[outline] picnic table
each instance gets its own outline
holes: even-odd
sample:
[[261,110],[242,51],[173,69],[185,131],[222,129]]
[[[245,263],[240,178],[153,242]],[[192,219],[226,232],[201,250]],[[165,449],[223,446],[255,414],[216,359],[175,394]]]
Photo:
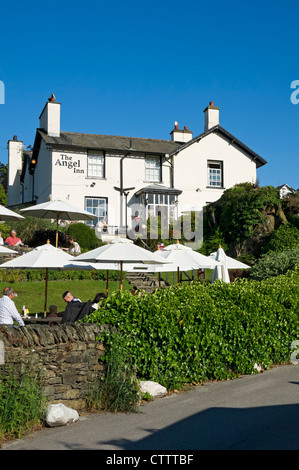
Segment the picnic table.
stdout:
[[27,317],[22,317],[23,320],[25,324],[40,323],[46,323],[46,324],[50,322],[59,324],[61,322],[62,318],[63,317],[47,317],[41,316],[36,318],[35,316],[31,316],[33,317],[25,318]]

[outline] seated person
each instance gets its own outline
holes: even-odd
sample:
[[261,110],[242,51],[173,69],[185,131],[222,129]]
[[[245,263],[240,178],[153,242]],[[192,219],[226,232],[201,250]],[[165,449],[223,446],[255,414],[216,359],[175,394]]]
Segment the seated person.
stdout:
[[25,325],[17,309],[13,300],[17,295],[11,287],[6,287],[3,292],[3,296],[0,300],[0,324],[13,325],[16,320],[20,326],[25,326]]
[[[48,317],[60,317],[61,315],[61,313],[58,313],[57,310],[57,306],[55,305],[50,305],[49,308],[49,313]],[[58,323],[54,322],[49,322],[49,326],[54,326]]]
[[69,240],[70,245],[69,252],[72,253],[81,253],[81,250],[79,245],[74,238],[70,237]]
[[67,304],[66,308],[62,315],[62,319],[61,323],[74,322],[79,314],[83,306],[83,304],[79,298],[75,298],[71,293],[70,291],[67,291],[63,293],[62,297]]
[[92,302],[92,308],[96,310],[97,308],[98,310],[98,306],[101,299],[106,299],[107,297],[107,295],[103,293],[97,293],[95,297]]
[[81,300],[80,299],[73,296],[70,291],[65,291],[62,296],[63,300],[68,303],[71,302],[81,302]]
[[69,237],[68,240],[69,245],[70,243],[70,247],[68,248],[62,248],[62,250],[66,250],[70,252],[68,253],[81,253],[81,250],[79,245],[73,237]]
[[108,230],[108,225],[103,217],[101,220],[99,220],[96,226],[99,230],[103,232],[107,232]]
[[4,244],[7,245],[14,246],[19,245],[24,246],[24,245],[21,240],[21,239],[16,236],[16,231],[14,230],[12,230],[10,236],[6,238]]
[[[87,302],[81,302],[81,300],[77,298],[74,298],[72,294],[68,290],[62,295],[63,299],[68,303],[65,310],[62,314],[62,319],[61,323],[73,323],[83,318],[87,315],[91,313],[95,310],[92,306],[92,301],[88,300]],[[106,294],[100,294],[105,295]]]

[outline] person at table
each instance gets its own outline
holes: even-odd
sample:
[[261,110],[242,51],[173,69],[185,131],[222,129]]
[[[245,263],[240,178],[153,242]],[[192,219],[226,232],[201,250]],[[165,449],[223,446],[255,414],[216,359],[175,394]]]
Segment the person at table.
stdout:
[[13,300],[12,300],[16,295],[12,287],[5,287],[3,292],[3,296],[0,300],[0,324],[13,325],[16,320],[20,326],[25,326],[24,322],[21,317],[17,309]]
[[4,244],[7,245],[14,246],[19,245],[23,246],[24,245],[21,240],[22,239],[18,238],[15,230],[12,230],[10,236],[6,238]]
[[73,296],[71,292],[67,291],[63,293],[62,297],[63,299],[67,304],[66,308],[62,315],[62,319],[61,323],[74,322],[77,317],[83,306],[83,305],[82,301],[78,298]]
[[81,253],[81,249],[78,243],[79,242],[76,242],[75,238],[71,237],[68,238],[68,244],[69,242],[70,246],[69,248],[62,248],[62,250],[70,251],[68,252],[72,254],[75,253]]
[[[61,317],[62,315],[63,314],[59,312],[58,314],[57,310],[57,306],[53,304],[49,306],[49,313],[48,317],[52,318],[55,317]],[[51,322],[50,320],[49,325],[50,326],[54,326],[58,324],[58,323],[53,321]]]
[[107,232],[108,230],[108,225],[103,217],[102,219],[100,219],[96,225],[96,228],[101,231],[103,232]]
[[63,300],[68,303],[73,302],[83,302],[78,298],[73,296],[71,292],[69,291],[65,291],[62,296]]
[[103,299],[107,299],[107,295],[104,293],[97,293],[94,298],[91,305],[94,310],[97,310],[99,305],[99,302]]

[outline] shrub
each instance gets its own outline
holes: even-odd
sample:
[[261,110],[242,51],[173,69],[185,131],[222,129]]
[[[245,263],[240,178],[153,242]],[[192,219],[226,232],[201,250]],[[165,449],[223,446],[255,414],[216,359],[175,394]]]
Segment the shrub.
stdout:
[[225,191],[219,200],[206,206],[205,226],[206,230],[205,237],[208,236],[218,226],[227,244],[239,242],[242,242],[252,236],[255,228],[263,219],[263,210],[269,208],[278,207],[281,203],[278,190],[272,186],[258,187],[248,182],[243,184],[239,184]]
[[[32,247],[36,247],[44,245],[49,241],[51,245],[56,246],[56,229],[46,228],[42,228],[34,231],[31,238],[28,242],[28,246]],[[67,242],[67,237],[64,232],[58,231],[58,247],[65,246],[66,246]]]
[[93,249],[101,245],[100,241],[98,239],[95,234],[95,231],[87,225],[83,223],[76,223],[74,224],[70,224],[66,229],[66,234],[70,236],[74,237],[80,246],[81,250],[88,251]]
[[30,217],[26,216],[26,218],[22,220],[16,221],[10,224],[12,229],[15,229],[19,238],[23,241],[23,243],[29,246],[37,246],[43,244],[47,242],[47,240],[44,241],[44,243],[37,243],[34,241],[32,241],[36,231],[55,230],[56,228],[56,224],[53,224],[50,220],[46,219],[41,219],[34,217]]
[[262,280],[273,276],[277,276],[285,273],[289,270],[294,269],[295,265],[299,265],[299,248],[295,248],[290,250],[286,250],[282,252],[269,252],[261,257],[251,268],[249,274],[251,279]]
[[[49,281],[58,280],[70,280],[87,279],[94,280],[106,280],[106,270],[54,270],[50,269],[48,272],[48,277]],[[31,281],[44,281],[45,277],[45,270],[40,270],[30,269],[26,270],[8,269],[0,269],[0,282],[13,283],[17,283]],[[120,271],[114,271],[110,270],[109,273],[109,280],[116,281],[120,279]]]
[[[179,286],[158,290],[153,294],[143,293],[141,297],[133,296],[127,292],[114,292],[105,303],[105,306],[87,317],[84,321],[112,325],[121,333],[139,378],[156,381],[168,388],[177,388],[184,383],[232,378],[242,374],[255,373],[254,364],[258,363],[267,368],[274,363],[282,363],[290,359],[290,346],[293,340],[299,338],[299,269],[285,275],[259,282],[246,279],[239,279],[233,283],[228,284],[218,281],[212,284],[193,283],[188,286]],[[107,334],[104,340],[109,351],[116,337],[112,334]]]
[[106,374],[104,380],[95,383],[91,389],[87,400],[89,407],[104,411],[117,412],[133,412],[137,411],[137,407],[139,400],[139,389],[138,382],[131,358],[126,347],[126,343],[120,335],[118,335],[105,358],[107,363]]
[[294,248],[299,247],[299,229],[292,225],[288,223],[282,225],[276,230],[272,233],[270,238],[268,242],[264,247],[263,252],[265,253],[269,251],[273,251],[282,252],[282,251]]
[[9,370],[4,370],[4,365],[0,373],[0,437],[21,437],[24,431],[28,430],[33,426],[41,423],[45,400],[42,394],[42,379],[38,371],[29,364],[25,364],[20,372],[10,367]]

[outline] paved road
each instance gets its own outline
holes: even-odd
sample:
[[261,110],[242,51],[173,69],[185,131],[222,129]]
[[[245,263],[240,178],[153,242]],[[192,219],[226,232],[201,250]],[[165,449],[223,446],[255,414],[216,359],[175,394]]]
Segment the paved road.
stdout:
[[141,407],[139,414],[115,414],[105,413],[81,416],[79,421],[68,426],[57,428],[47,428],[28,437],[3,446],[1,450],[123,450],[152,450],[156,451],[209,450],[299,450],[299,365],[289,365],[274,368],[266,372],[252,376],[246,376],[230,381],[206,384],[184,393],[157,399]]

